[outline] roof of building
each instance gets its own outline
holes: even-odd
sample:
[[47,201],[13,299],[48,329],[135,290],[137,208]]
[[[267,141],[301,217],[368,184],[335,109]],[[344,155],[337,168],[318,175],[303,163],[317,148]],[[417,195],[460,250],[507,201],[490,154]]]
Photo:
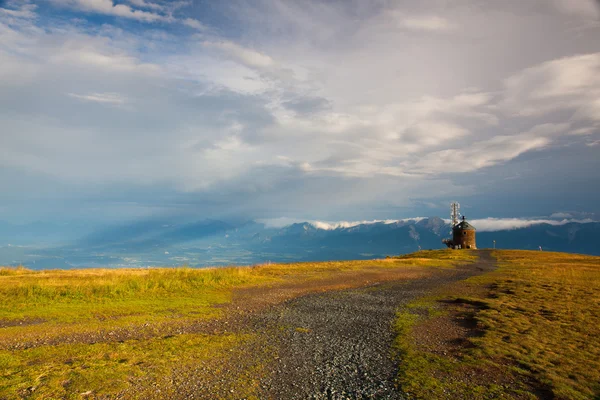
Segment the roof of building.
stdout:
[[477,229],[470,224],[463,218],[463,220],[458,224],[454,226],[454,229],[467,230],[475,230]]

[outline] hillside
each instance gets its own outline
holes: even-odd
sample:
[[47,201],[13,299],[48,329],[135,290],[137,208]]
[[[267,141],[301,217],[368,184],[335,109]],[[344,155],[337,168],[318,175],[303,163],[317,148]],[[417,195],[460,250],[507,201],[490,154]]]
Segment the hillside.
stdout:
[[497,261],[497,270],[450,285],[399,310],[396,321],[396,347],[404,361],[400,368],[399,381],[404,389],[417,398],[425,399],[450,398],[487,399],[491,398],[546,399],[597,399],[600,395],[600,282],[600,257],[525,251],[495,251],[491,254]]
[[[321,393],[323,379],[330,383],[329,390],[339,394],[401,396],[404,391],[418,398],[538,398],[587,399],[599,395],[600,345],[597,328],[600,324],[600,257],[545,252],[440,250],[420,252],[387,260],[283,264],[217,269],[145,269],[46,271],[0,268],[0,398],[114,397],[129,398],[199,397],[244,398],[303,398]],[[294,374],[304,370],[311,371],[298,387]],[[390,375],[400,365],[400,376]],[[355,371],[363,371],[353,382]],[[308,352],[314,356],[297,357]]]

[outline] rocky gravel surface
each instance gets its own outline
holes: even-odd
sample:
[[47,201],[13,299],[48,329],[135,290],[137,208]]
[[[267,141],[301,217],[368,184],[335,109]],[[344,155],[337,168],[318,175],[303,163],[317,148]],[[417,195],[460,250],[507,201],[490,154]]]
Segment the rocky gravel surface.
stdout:
[[454,270],[438,270],[430,277],[372,285],[367,287],[307,295],[287,302],[255,316],[254,326],[272,327],[264,332],[272,332],[268,341],[276,350],[277,358],[267,366],[267,370],[261,382],[262,393],[259,398],[282,399],[404,399],[401,391],[394,383],[398,368],[392,356],[392,347],[394,336],[392,325],[397,308],[416,299],[430,294],[440,287],[494,269],[494,264],[488,252],[480,251],[480,261]]

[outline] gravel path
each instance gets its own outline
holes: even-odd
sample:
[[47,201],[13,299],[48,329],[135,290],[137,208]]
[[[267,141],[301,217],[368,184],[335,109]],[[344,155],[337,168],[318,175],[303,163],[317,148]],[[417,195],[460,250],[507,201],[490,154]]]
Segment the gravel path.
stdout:
[[[432,268],[425,271],[391,269],[335,275],[321,280],[309,281],[302,280],[272,287],[247,288],[236,293],[231,304],[226,305],[226,318],[213,321],[203,321],[187,326],[174,326],[172,334],[186,333],[214,335],[248,335],[249,339],[222,357],[184,365],[156,381],[141,377],[132,381],[132,386],[112,398],[177,399],[246,399],[258,395],[258,399],[404,399],[401,391],[393,385],[399,368],[391,353],[394,336],[392,325],[396,312],[401,306],[421,297],[433,294],[447,285],[495,269],[495,263],[489,251],[478,251],[480,259],[476,263],[452,269]],[[126,339],[145,338],[144,331],[134,335],[130,332],[122,336]],[[161,335],[169,330],[163,327]]]
[[390,355],[394,336],[392,325],[396,309],[420,297],[430,294],[441,286],[492,270],[496,266],[488,251],[479,251],[480,260],[476,263],[452,270],[439,269],[430,277],[406,281],[389,282],[362,288],[307,295],[271,308],[254,316],[252,324],[268,336],[267,342],[276,349],[277,359],[268,365],[260,385],[262,392],[259,398],[272,399],[404,399],[401,393],[394,385],[398,367]]

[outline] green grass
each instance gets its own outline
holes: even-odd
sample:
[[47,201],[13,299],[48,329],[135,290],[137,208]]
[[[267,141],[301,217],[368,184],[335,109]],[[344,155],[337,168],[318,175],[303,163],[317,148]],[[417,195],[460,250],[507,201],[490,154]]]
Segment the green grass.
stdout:
[[[197,321],[222,317],[224,308],[215,306],[231,302],[235,289],[308,282],[318,285],[320,280],[335,277],[343,278],[344,274],[391,270],[408,272],[407,278],[426,274],[429,267],[448,267],[473,259],[467,252],[458,253],[444,250],[436,252],[423,252],[388,260],[303,263],[207,269],[177,268],[128,269],[110,270],[105,269],[33,271],[22,268],[0,268],[0,399],[25,398],[43,399],[60,398],[81,398],[80,394],[91,391],[97,396],[115,394],[139,380],[151,382],[171,375],[174,371],[199,362],[224,357],[246,342],[258,339],[254,334],[196,334],[180,329]],[[250,398],[255,371],[251,371],[246,381],[240,383],[239,393],[246,393]],[[125,332],[126,341],[112,339],[111,335]],[[92,336],[95,345],[85,344]]]
[[81,344],[65,344],[37,347],[20,351],[0,351],[0,397],[15,398],[28,396],[41,399],[80,398],[81,393],[92,392],[96,395],[113,394],[125,389],[131,380],[144,377],[148,382],[154,382],[168,375],[173,365],[183,366],[222,355],[248,338],[243,336],[229,335],[179,335],[168,338],[159,337],[143,340],[133,340],[122,342],[97,343],[93,345]]
[[0,320],[12,320],[43,319],[47,321],[73,323],[93,320],[100,321],[140,315],[158,317],[170,315],[176,310],[179,316],[184,315],[215,317],[214,305],[229,302],[233,288],[273,284],[294,278],[302,280],[320,279],[337,273],[351,271],[367,271],[372,268],[390,268],[447,267],[456,262],[471,259],[465,254],[460,258],[448,251],[423,252],[388,260],[277,264],[249,267],[237,267],[204,269],[178,268],[129,269],[109,270],[105,269],[32,271],[22,268],[0,268]]
[[471,250],[467,250],[455,251],[447,249],[445,250],[424,250],[417,252],[391,258],[395,260],[419,262],[423,265],[442,267],[452,267],[462,263],[470,263],[476,261],[478,258],[475,251]]
[[[432,307],[432,299],[399,311],[396,326],[398,332],[396,347],[403,361],[399,377],[400,384],[416,398],[536,398],[535,388],[560,399],[597,399],[600,395],[600,257],[544,252],[516,251],[497,251],[492,254],[498,259],[499,267],[495,272],[469,279],[463,286],[451,288],[468,294],[461,301],[482,304],[475,317],[484,331],[483,336],[469,339],[474,347],[466,350],[458,359],[420,350],[413,335],[414,327],[423,322],[414,310]],[[475,373],[481,376],[496,376],[501,380],[512,384],[497,385],[490,381],[469,379],[464,376]],[[460,297],[451,291],[437,298],[454,299]],[[443,307],[437,304],[438,314]]]
[[236,268],[197,270],[186,268],[176,269],[118,270],[43,271],[39,272],[25,271],[0,276],[0,298],[2,302],[0,309],[0,319],[9,320],[13,319],[40,318],[62,322],[76,322],[91,319],[101,319],[150,313],[157,315],[168,313],[174,308],[184,313],[195,312],[207,312],[206,308],[214,304],[229,301],[227,289],[272,280],[274,276],[252,273],[252,269]]

